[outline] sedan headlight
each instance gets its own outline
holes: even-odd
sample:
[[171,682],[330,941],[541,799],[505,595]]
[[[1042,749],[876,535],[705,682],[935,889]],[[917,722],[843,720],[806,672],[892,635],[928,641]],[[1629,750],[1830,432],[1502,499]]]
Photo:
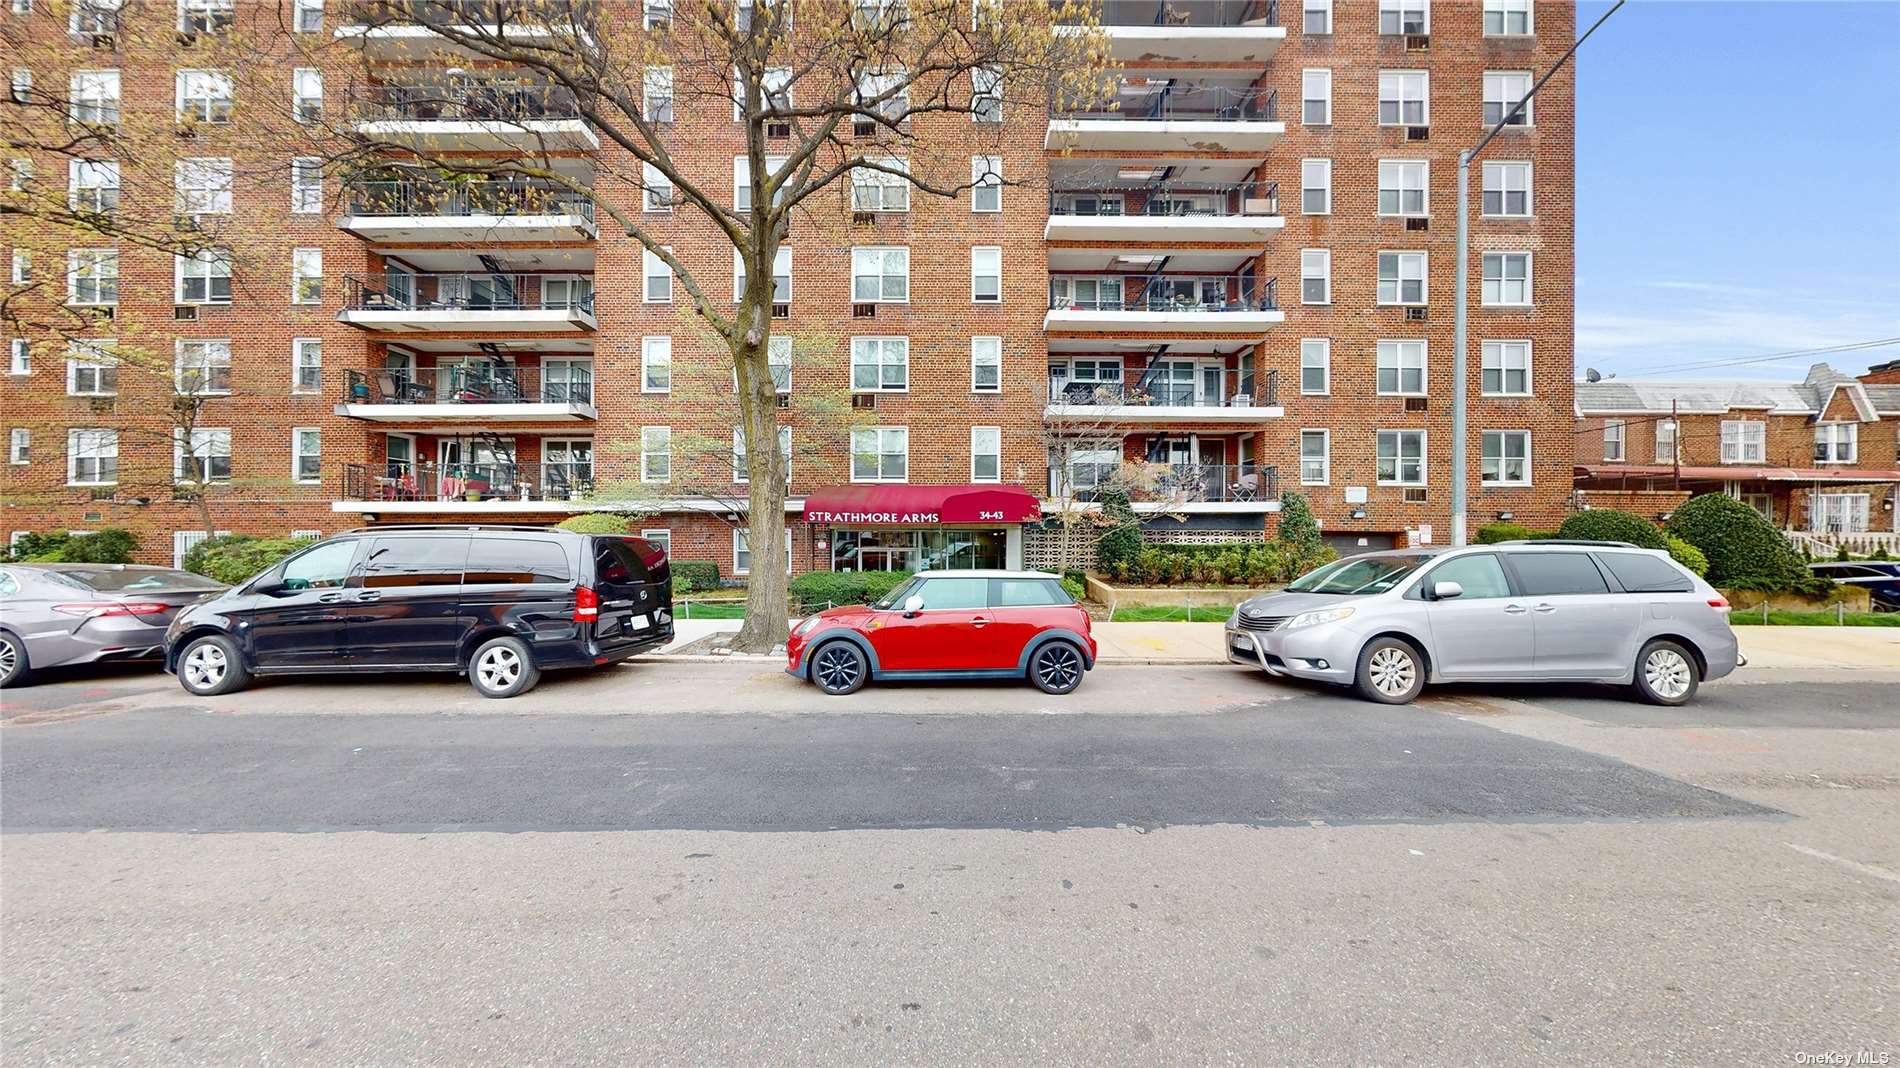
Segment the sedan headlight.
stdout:
[[1340,621],[1350,617],[1355,609],[1347,607],[1307,612],[1295,616],[1285,624],[1283,629],[1290,630]]

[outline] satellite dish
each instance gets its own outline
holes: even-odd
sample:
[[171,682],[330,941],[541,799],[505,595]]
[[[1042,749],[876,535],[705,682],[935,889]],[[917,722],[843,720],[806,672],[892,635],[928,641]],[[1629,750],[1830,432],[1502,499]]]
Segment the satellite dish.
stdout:
[[1586,382],[1595,383],[1602,380],[1602,376],[1598,370],[1593,368],[1586,368],[1585,377]]

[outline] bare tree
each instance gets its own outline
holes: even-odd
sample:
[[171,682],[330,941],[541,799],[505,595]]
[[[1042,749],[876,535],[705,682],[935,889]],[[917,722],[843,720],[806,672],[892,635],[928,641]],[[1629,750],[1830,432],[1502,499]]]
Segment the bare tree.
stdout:
[[[1048,457],[1049,487],[1029,487],[1033,493],[1045,491],[1053,509],[1049,516],[1061,532],[1059,571],[1075,570],[1086,547],[1092,559],[1094,546],[1114,528],[1112,518],[1105,515],[1100,503],[1109,495],[1120,492],[1133,503],[1183,505],[1206,499],[1206,477],[1196,469],[1179,470],[1170,463],[1125,459],[1123,442],[1129,426],[1116,407],[1147,400],[1116,383],[1092,386],[1076,385],[1058,394],[1052,386],[1046,400],[1059,416],[1042,421],[1041,444]],[[1163,510],[1154,514],[1180,518],[1183,513]]]

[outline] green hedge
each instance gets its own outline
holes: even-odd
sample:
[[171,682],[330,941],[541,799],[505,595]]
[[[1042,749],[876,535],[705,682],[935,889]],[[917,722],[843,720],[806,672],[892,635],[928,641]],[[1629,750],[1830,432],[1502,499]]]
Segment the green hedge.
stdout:
[[1773,589],[1796,588],[1793,584],[1810,575],[1783,536],[1752,507],[1720,492],[1695,496],[1675,509],[1667,522],[1667,531],[1703,552],[1708,564],[1706,578],[1710,583],[1724,588]]
[[822,608],[828,602],[835,604],[868,604],[880,598],[910,577],[911,571],[859,571],[855,572],[810,572],[793,578],[790,583],[791,600],[811,610]]
[[124,528],[104,528],[89,534],[73,535],[63,531],[26,533],[0,558],[13,562],[65,563],[130,563],[137,546],[137,538]]
[[1194,583],[1207,584],[1262,586],[1290,577],[1289,572],[1296,564],[1276,542],[1232,542],[1194,545],[1149,545],[1141,548],[1131,563],[1107,571],[1111,579],[1140,585],[1159,586]]
[[1566,518],[1558,530],[1558,536],[1566,539],[1619,541],[1628,542],[1643,548],[1662,550],[1668,548],[1663,530],[1649,520],[1638,515],[1613,509],[1593,509],[1573,514]]
[[205,539],[187,551],[182,562],[184,569],[228,585],[238,585],[265,571],[287,556],[312,544],[314,539],[260,538],[248,535],[225,535]]
[[1510,541],[1532,540],[1556,537],[1558,532],[1546,530],[1538,530],[1512,522],[1496,522],[1479,527],[1475,533],[1475,544],[1494,544]]
[[670,560],[670,568],[676,593],[714,590],[721,584],[718,565],[714,562]]
[[1693,545],[1673,535],[1665,533],[1665,538],[1669,555],[1677,562],[1699,576],[1706,576],[1709,564],[1705,555]]
[[556,528],[586,534],[626,535],[631,532],[628,517],[612,513],[602,512],[592,512],[574,515],[557,524]]

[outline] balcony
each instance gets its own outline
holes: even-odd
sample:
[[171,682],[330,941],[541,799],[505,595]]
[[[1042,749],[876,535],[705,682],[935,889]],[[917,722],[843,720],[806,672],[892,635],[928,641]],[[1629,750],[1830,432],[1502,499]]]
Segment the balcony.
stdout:
[[1168,275],[1166,274],[1053,275],[1044,331],[1231,335],[1259,339],[1285,316],[1277,306],[1277,280],[1262,281],[1250,275]]
[[[1178,510],[1186,512],[1270,510],[1280,500],[1280,488],[1275,465],[1241,464],[1142,463],[1122,465],[1110,479],[1103,479],[1104,471],[1092,467],[1072,473],[1071,479],[1065,480],[1059,470],[1049,472],[1049,497],[1097,504],[1104,491],[1100,483],[1112,480],[1114,487],[1128,493],[1135,511],[1148,513]],[[1070,491],[1068,483],[1086,480],[1096,482]],[[1229,508],[1196,507],[1207,505],[1240,506]]]
[[1185,152],[1261,154],[1271,150],[1284,135],[1285,125],[1277,119],[1277,91],[1253,87],[1179,85],[1174,78],[1123,83],[1112,106],[1105,102],[1055,112],[1046,132],[1045,148],[1055,150],[1130,152]]
[[338,314],[339,321],[373,331],[399,333],[466,332],[546,333],[596,330],[591,275],[541,273],[446,273],[350,276],[345,279],[344,310]]
[[426,151],[525,152],[593,151],[599,148],[598,137],[581,118],[575,95],[563,87],[497,81],[463,83],[371,86],[367,98],[357,101],[356,129],[359,136],[377,138],[394,145]]
[[559,380],[543,380],[543,368],[487,362],[408,370],[347,370],[344,393],[334,410],[336,415],[381,423],[440,423],[583,422],[595,419],[591,367],[584,363],[566,365]]
[[1097,6],[1097,24],[1108,39],[1111,58],[1123,63],[1166,62],[1189,63],[1248,63],[1266,67],[1287,35],[1280,24],[1277,0],[1102,0]]
[[1213,184],[1159,183],[1060,188],[1051,191],[1044,239],[1099,242],[1157,242],[1238,243],[1261,246],[1285,226],[1279,210],[1278,183]]
[[1271,421],[1285,416],[1278,400],[1278,371],[1269,371],[1263,379],[1237,370],[1202,367],[1171,361],[1163,373],[1142,375],[1135,382],[1109,381],[1080,381],[1052,374],[1044,416],[1045,422],[1107,426],[1166,424],[1227,424]]
[[597,236],[594,201],[565,189],[541,184],[486,181],[463,183],[438,183],[394,180],[361,182],[351,185],[347,213],[336,221],[339,228],[372,241],[420,243],[437,242],[538,242],[592,240]]
[[470,54],[438,30],[460,30],[516,45],[540,45],[557,48],[577,43],[592,47],[599,6],[591,0],[571,0],[553,5],[543,0],[361,0],[345,5],[341,17],[345,21],[334,33],[335,40],[354,42],[369,59],[384,61],[418,60],[439,52]]
[[345,465],[344,487],[340,500],[392,505],[391,511],[427,510],[414,506],[451,504],[461,507],[485,503],[489,506],[524,505],[558,506],[587,501],[596,491],[596,465],[588,460],[579,462],[430,464],[381,463]]

